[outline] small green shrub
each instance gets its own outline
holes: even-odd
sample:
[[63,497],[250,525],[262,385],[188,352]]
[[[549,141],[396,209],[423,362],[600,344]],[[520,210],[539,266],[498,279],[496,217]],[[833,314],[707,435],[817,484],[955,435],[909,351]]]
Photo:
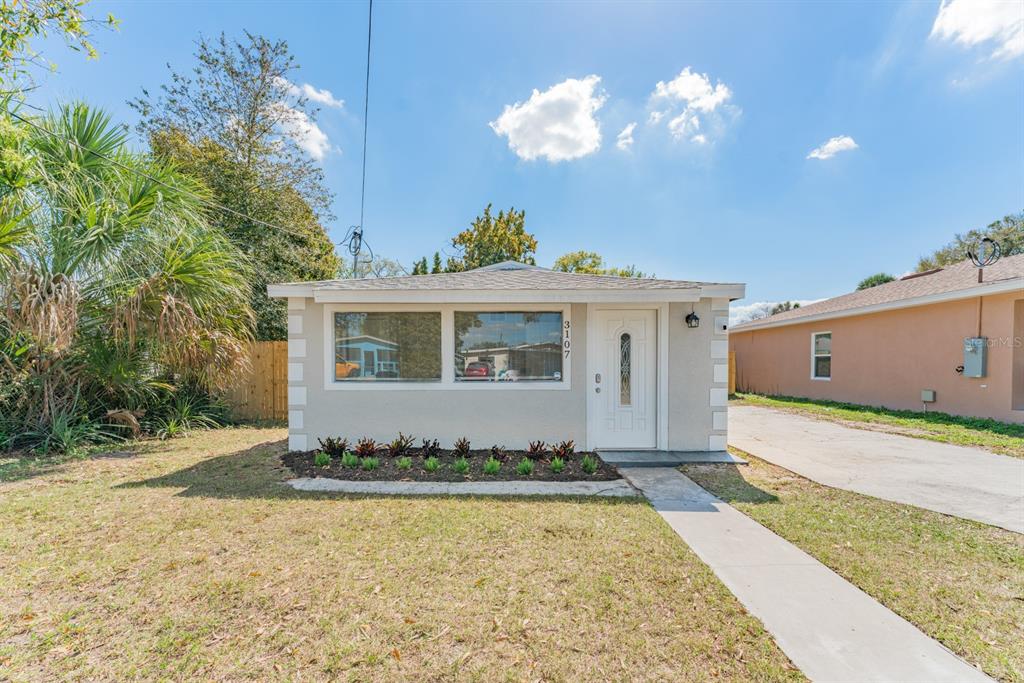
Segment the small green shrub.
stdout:
[[454,461],[452,467],[453,471],[458,474],[465,475],[469,470],[469,461],[465,458],[459,458]]
[[528,476],[532,474],[534,470],[534,465],[533,461],[525,457],[516,465],[516,472],[522,476]]
[[421,451],[424,456],[428,457],[437,455],[440,449],[439,441],[435,439],[434,440],[424,439],[423,438]]
[[327,467],[330,463],[330,456],[327,452],[323,451],[317,451],[314,457],[314,465],[318,467]]
[[372,438],[364,437],[358,441],[354,449],[355,454],[361,457],[371,457],[376,454],[378,447],[376,443]]
[[438,470],[440,463],[437,457],[432,456],[425,459],[424,464],[424,469],[428,472],[434,472]]
[[565,463],[563,459],[557,456],[555,456],[551,461],[550,468],[553,473],[558,474],[562,472],[564,468]]
[[542,459],[546,454],[548,450],[544,441],[533,441],[529,443],[526,455],[534,460]]
[[566,440],[552,446],[552,451],[554,455],[563,459],[563,460],[567,459],[575,453],[575,445],[573,440]]
[[400,469],[407,470],[412,467],[412,459],[407,456],[403,456],[396,461],[396,467]]
[[379,461],[377,457],[363,457],[361,460],[361,468],[367,471],[371,471],[377,468],[379,464]]
[[412,446],[415,437],[405,435],[400,432],[399,436],[389,443],[387,448],[389,453],[392,457],[399,457],[405,454]]
[[495,475],[499,473],[501,466],[501,462],[493,457],[489,457],[487,461],[485,461],[483,468],[483,472],[488,475]]
[[322,451],[326,453],[332,458],[340,458],[349,449],[349,444],[348,439],[332,437],[328,437],[325,439],[318,439]]
[[350,451],[346,451],[341,458],[341,462],[344,467],[350,468],[354,468],[358,466],[360,462],[359,457]]
[[586,474],[591,475],[595,473],[599,467],[596,459],[589,455],[585,455],[582,460],[581,465],[582,469]]
[[466,437],[462,437],[454,443],[454,449],[458,455],[465,457],[469,456],[471,443]]

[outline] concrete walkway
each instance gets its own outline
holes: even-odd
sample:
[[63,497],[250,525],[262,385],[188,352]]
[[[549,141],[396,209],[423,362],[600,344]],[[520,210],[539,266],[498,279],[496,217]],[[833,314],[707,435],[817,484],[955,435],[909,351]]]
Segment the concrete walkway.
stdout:
[[595,496],[626,497],[637,496],[639,492],[623,479],[600,481],[496,481],[450,482],[380,481],[354,481],[325,478],[299,478],[287,481],[292,487],[302,491],[389,495],[460,495],[541,496]]
[[848,427],[830,422],[757,406],[737,406],[729,409],[729,444],[822,484],[928,509],[1024,533],[1024,459],[994,454],[980,449],[949,445],[926,440]]
[[989,681],[987,677],[810,556],[715,497],[673,468],[622,468],[622,473],[649,498],[656,510],[737,597],[752,615],[760,619],[785,653],[813,681],[883,681]]

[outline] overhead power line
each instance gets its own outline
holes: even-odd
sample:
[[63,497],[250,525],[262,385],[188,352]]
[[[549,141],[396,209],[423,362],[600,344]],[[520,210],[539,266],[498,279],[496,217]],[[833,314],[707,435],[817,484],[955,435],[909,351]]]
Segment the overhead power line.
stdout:
[[[348,249],[353,258],[353,278],[357,277],[359,256],[363,243],[363,232],[365,209],[366,170],[367,148],[368,116],[370,77],[370,66],[372,35],[372,18],[373,0],[369,0],[366,67],[364,98],[364,124],[362,154],[361,188],[360,201],[360,217],[359,224],[351,228],[343,243],[347,244]],[[371,259],[373,258],[371,248]]]

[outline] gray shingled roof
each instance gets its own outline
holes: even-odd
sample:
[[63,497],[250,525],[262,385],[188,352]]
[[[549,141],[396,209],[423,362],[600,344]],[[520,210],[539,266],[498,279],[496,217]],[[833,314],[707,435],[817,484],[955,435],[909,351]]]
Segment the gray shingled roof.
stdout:
[[510,261],[464,272],[402,276],[382,278],[348,279],[295,283],[289,283],[327,291],[374,291],[389,290],[412,291],[462,290],[674,290],[696,288],[709,284],[729,284],[646,278],[632,278],[560,272]]
[[984,281],[979,285],[977,270],[969,260],[926,274],[914,274],[892,282],[821,301],[733,327],[734,332],[761,327],[800,322],[804,318],[828,314],[857,315],[860,309],[904,301],[909,303],[916,299],[970,290],[989,285],[1007,284],[1012,288],[1013,280],[1020,280],[1019,287],[1024,293],[1024,253],[999,259],[995,264],[984,269]]

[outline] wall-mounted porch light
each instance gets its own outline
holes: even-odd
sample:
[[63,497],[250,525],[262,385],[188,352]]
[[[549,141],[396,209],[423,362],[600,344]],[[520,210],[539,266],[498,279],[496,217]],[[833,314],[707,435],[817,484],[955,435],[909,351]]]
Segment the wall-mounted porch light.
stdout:
[[699,328],[700,319],[691,306],[691,311],[685,318],[686,323],[689,328]]

